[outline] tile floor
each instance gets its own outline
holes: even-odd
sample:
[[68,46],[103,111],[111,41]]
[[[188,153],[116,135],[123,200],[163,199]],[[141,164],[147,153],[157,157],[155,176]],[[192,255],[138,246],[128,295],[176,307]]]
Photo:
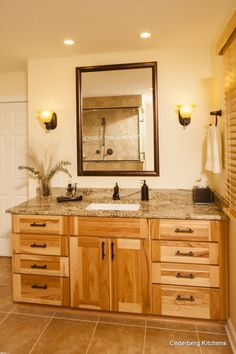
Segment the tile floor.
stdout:
[[[181,320],[166,318],[150,318],[150,316],[137,316],[103,313],[56,307],[13,303],[11,295],[11,260],[6,257],[0,257],[0,354],[72,354],[76,353],[87,354],[131,354],[200,353],[233,353],[226,334],[224,323],[205,321]],[[186,345],[180,345],[183,341]],[[222,345],[212,345],[217,343]]]

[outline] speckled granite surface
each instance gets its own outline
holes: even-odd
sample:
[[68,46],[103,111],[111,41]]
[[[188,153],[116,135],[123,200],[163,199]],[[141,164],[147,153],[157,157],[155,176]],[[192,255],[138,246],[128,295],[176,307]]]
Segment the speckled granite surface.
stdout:
[[[48,200],[43,200],[39,197],[27,201],[9,209],[5,212],[14,214],[49,215],[96,216],[111,217],[129,217],[152,218],[194,219],[211,220],[219,220],[228,218],[215,204],[194,205],[192,201],[192,190],[185,190],[165,189],[161,190],[153,189],[149,191],[149,201],[141,201],[141,197],[140,190],[134,189],[120,189],[120,201],[112,201],[113,189],[79,189],[79,193],[83,196],[83,201],[65,202],[58,203],[56,199],[57,195],[65,195],[65,189],[54,189],[54,195]],[[91,203],[140,203],[140,207],[138,211],[86,210],[86,207]]]

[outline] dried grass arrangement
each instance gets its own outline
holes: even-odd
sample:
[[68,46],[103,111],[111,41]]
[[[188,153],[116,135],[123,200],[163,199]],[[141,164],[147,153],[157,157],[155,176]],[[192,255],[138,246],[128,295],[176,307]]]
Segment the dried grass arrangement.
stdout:
[[18,166],[18,170],[24,170],[28,171],[30,177],[38,180],[40,188],[39,189],[41,197],[46,197],[50,196],[51,192],[51,180],[57,173],[62,172],[66,174],[70,177],[72,177],[67,167],[72,164],[68,161],[62,160],[56,163],[53,162],[53,157],[49,154],[45,154],[43,161],[34,150],[30,149],[28,155],[29,165],[25,166]]

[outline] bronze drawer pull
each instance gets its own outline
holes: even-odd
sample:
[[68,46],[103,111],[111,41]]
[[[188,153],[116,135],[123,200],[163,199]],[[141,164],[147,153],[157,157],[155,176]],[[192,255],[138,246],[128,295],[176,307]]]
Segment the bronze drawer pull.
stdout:
[[44,266],[34,264],[30,266],[32,267],[30,268],[35,269],[47,269],[47,265],[42,265]]
[[195,301],[195,299],[192,295],[188,297],[183,297],[185,296],[182,297],[181,295],[177,295],[176,298],[177,301],[191,301],[191,302]]
[[47,287],[47,284],[43,285],[33,284],[31,287],[31,288],[36,289],[45,289],[46,291]]
[[183,229],[177,228],[175,230],[176,233],[193,233],[193,230],[190,228]]
[[35,247],[38,248],[45,248],[48,246],[45,244],[38,244],[34,243],[29,246],[33,248]]
[[114,248],[114,242],[111,242],[111,257],[112,261],[113,261],[115,257]]
[[175,254],[175,255],[180,256],[193,256],[194,255],[192,251],[186,252],[182,252],[178,250],[177,250]]
[[194,274],[190,273],[189,275],[185,275],[180,273],[177,273],[176,276],[176,278],[185,278],[194,279],[195,278]]
[[106,242],[102,241],[102,261],[105,257],[105,243]]
[[35,223],[35,222],[29,225],[32,227],[46,227],[46,223],[40,223],[42,224],[38,223]]

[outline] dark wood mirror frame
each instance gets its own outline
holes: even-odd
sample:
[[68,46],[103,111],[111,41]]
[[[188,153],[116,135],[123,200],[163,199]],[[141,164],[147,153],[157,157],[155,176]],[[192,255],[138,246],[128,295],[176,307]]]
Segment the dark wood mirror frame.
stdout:
[[[157,91],[157,62],[142,62],[140,63],[132,63],[120,64],[104,65],[94,66],[76,67],[76,99],[77,121],[77,168],[78,176],[147,176],[159,176],[159,152],[158,129],[158,114]],[[154,169],[151,171],[138,171],[130,170],[120,171],[122,170],[112,171],[99,170],[91,171],[92,170],[87,171],[83,169],[83,111],[82,98],[83,100],[82,91],[82,74],[87,72],[108,71],[116,70],[139,69],[143,68],[150,68],[152,71],[152,88],[153,110],[153,131],[154,157]]]

